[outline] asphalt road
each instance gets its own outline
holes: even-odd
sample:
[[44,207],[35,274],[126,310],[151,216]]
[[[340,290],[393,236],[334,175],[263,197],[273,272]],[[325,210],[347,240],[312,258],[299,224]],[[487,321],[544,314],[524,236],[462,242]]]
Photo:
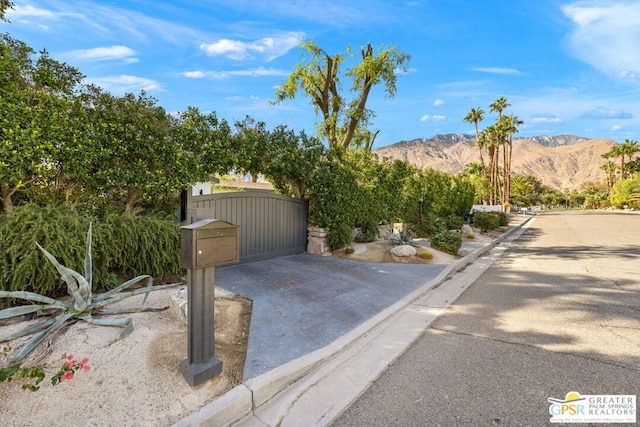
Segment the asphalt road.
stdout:
[[626,213],[577,211],[573,212],[548,212],[538,217],[515,243],[424,332],[422,336],[401,356],[334,422],[332,426],[550,426],[549,398],[564,399],[568,392],[575,391],[583,395],[640,395],[640,215]]

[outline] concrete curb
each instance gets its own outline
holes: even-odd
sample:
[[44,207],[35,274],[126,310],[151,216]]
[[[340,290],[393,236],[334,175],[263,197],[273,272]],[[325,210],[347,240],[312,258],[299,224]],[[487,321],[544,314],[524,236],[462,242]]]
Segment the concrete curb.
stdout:
[[[512,238],[512,236],[534,217],[529,217],[486,245],[475,250],[445,268],[440,274],[423,286],[387,308],[380,313],[324,347],[285,364],[235,387],[194,413],[177,422],[173,427],[202,426],[228,426],[250,417],[259,409],[263,407],[280,393],[313,373],[312,371],[366,336],[386,321],[419,299],[423,299],[428,292],[435,289],[477,259],[501,243]],[[259,422],[255,425],[265,425]]]

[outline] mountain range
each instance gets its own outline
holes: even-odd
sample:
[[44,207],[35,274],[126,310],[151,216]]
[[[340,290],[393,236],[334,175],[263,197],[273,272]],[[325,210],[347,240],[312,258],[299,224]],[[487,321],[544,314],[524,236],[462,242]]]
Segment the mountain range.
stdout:
[[[607,161],[600,156],[618,144],[614,141],[606,139],[592,139],[571,135],[560,135],[556,136],[542,136],[523,138],[513,138],[512,173],[536,176],[543,184],[559,190],[579,189],[582,184],[588,182],[602,182],[605,176],[601,166]],[[474,145],[475,136],[463,134],[446,134],[435,136],[429,139],[420,138],[409,141],[402,141],[372,150],[380,157],[403,160],[422,168],[429,167],[437,170],[457,174],[463,171],[466,165],[473,162],[480,162],[479,151]],[[486,164],[489,155],[484,151],[483,156]]]

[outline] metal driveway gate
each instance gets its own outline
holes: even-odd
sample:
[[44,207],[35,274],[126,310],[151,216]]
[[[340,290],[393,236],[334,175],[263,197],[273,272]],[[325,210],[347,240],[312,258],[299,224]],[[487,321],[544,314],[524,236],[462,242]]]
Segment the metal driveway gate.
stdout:
[[223,220],[240,226],[240,262],[247,262],[305,252],[307,243],[307,205],[303,200],[276,194],[270,191],[253,190],[249,191],[226,193],[218,193],[206,195],[188,196],[187,222],[192,223],[200,219],[210,218]]

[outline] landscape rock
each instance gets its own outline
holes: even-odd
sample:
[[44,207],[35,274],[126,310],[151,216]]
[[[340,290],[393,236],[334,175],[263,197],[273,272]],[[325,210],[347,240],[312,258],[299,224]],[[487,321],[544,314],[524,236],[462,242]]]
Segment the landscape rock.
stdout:
[[396,256],[403,257],[407,257],[415,255],[417,252],[415,248],[413,246],[409,245],[397,245],[399,246],[395,246],[391,249],[391,253]]

